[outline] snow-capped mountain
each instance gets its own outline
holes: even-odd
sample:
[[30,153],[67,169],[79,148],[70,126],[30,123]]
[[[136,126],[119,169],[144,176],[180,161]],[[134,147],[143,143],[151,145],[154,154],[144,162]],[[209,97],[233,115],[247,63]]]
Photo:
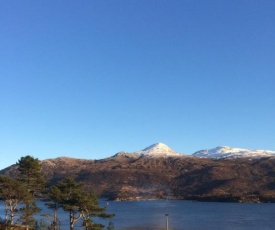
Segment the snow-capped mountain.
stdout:
[[150,157],[159,156],[182,156],[182,154],[176,152],[172,149],[166,145],[162,143],[156,143],[146,148],[141,151],[137,152],[138,153],[142,156],[152,156]]
[[140,151],[132,152],[133,153],[121,152],[118,153],[114,156],[132,157],[164,157],[179,156],[183,156],[183,154],[178,153],[166,145],[162,143],[156,143]]
[[[254,150],[238,148],[234,148],[227,146],[220,146],[213,149],[202,150],[198,151],[190,156],[203,158],[220,159],[224,159],[245,158],[258,158],[275,156],[275,151],[265,150]],[[140,151],[130,152],[120,152],[113,156],[116,157],[138,158],[143,157],[176,157],[189,156],[187,155],[176,152],[172,149],[166,145],[162,143],[156,143]]]
[[197,152],[196,152],[191,156],[194,156],[204,158],[220,159],[231,158],[259,158],[266,157],[275,156],[275,151],[263,150],[253,150],[237,148],[232,148],[228,146],[221,146],[216,148],[207,150],[201,150]]

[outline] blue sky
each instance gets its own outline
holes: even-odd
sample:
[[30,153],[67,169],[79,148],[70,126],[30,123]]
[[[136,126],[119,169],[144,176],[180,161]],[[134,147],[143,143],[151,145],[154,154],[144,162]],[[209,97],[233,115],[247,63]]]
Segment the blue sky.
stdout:
[[69,0],[25,1],[3,0],[0,5],[0,169],[15,163],[21,156],[30,155],[42,159],[64,156],[89,159],[99,159],[110,156],[121,150],[132,152],[158,142],[164,143],[179,152],[190,154],[198,150],[225,145],[242,148],[275,150],[275,1],[271,0],[207,0],[157,0],[75,1]]

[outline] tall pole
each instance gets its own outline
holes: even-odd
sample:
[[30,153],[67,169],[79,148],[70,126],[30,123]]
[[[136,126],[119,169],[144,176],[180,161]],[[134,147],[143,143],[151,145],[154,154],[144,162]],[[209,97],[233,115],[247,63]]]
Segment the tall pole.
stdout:
[[168,225],[168,218],[169,214],[165,214],[166,218],[166,230],[169,230]]

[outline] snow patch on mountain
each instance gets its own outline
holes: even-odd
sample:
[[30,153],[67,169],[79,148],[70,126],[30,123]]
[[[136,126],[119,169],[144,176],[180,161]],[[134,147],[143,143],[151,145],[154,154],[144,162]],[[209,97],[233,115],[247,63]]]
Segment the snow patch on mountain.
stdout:
[[172,149],[166,145],[162,143],[156,143],[142,150],[137,152],[138,153],[142,156],[159,157],[179,156],[182,156],[182,154],[176,152]]
[[137,159],[141,157],[195,157],[215,159],[225,159],[248,158],[257,158],[270,157],[275,156],[275,151],[265,150],[254,150],[238,148],[234,148],[227,146],[220,146],[212,149],[202,150],[198,151],[191,155],[187,155],[176,152],[172,149],[166,145],[162,143],[156,143],[140,151],[132,152],[120,152],[113,156],[114,157],[133,158]]
[[137,157],[170,157],[179,156],[183,156],[185,155],[176,152],[172,149],[166,145],[162,143],[156,143],[140,151],[132,152],[133,153],[124,152],[120,152],[113,156],[116,157],[128,157],[126,158],[132,157],[136,158]]
[[220,159],[233,158],[259,158],[266,157],[275,156],[275,151],[265,150],[253,150],[238,148],[232,148],[228,146],[220,146],[213,149],[205,150],[201,150],[191,155],[194,156],[204,158]]

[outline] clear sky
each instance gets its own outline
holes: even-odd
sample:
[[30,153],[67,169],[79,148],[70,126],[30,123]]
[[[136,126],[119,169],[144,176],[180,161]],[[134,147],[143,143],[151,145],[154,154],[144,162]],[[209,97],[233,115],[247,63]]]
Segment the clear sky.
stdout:
[[182,153],[191,154],[196,151],[225,145],[242,148],[275,150],[275,0],[122,0],[63,0],[27,1],[1,0],[0,5],[0,170],[16,162],[22,156],[31,155],[42,160],[62,156],[90,159],[99,159],[111,156],[122,150],[129,152],[140,150],[154,143],[161,142]]

